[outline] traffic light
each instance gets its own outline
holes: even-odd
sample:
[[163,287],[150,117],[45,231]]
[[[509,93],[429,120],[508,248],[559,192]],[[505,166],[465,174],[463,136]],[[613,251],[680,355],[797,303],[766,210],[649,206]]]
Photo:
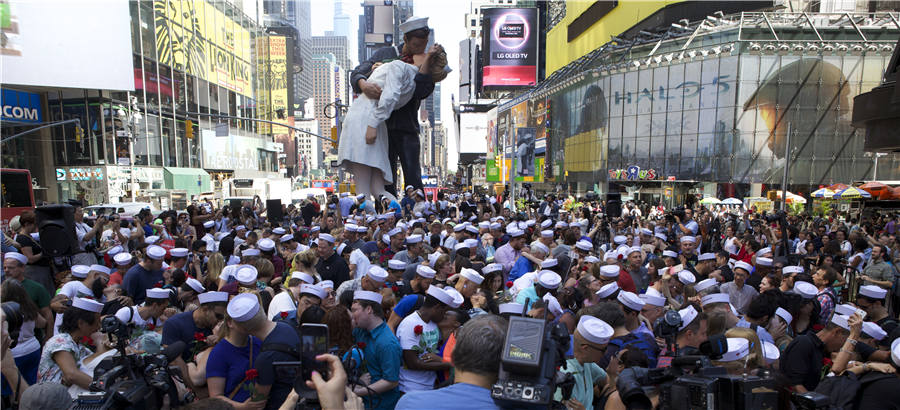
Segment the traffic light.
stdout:
[[771,201],[777,201],[778,197],[778,191],[774,190],[771,190],[767,192],[767,199]]
[[337,127],[332,125],[330,135],[330,139],[332,140],[333,144],[337,145],[338,139]]
[[84,131],[82,127],[80,125],[76,125],[75,130],[75,142],[79,144],[82,140],[84,136]]
[[188,139],[193,139],[194,137],[194,125],[192,120],[187,120],[185,123],[185,137]]

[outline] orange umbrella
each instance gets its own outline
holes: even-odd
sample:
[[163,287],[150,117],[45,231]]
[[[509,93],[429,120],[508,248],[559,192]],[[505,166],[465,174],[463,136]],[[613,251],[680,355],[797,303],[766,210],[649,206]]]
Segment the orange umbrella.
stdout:
[[873,195],[873,197],[878,197],[882,195],[886,191],[890,188],[888,186],[880,182],[874,181],[872,182],[868,182],[858,187],[858,188],[866,191]]
[[830,189],[836,192],[849,188],[849,186],[845,184],[840,183],[836,183],[828,187]]
[[879,198],[882,199],[900,199],[900,186],[893,188],[889,188],[886,190],[886,194],[884,194]]

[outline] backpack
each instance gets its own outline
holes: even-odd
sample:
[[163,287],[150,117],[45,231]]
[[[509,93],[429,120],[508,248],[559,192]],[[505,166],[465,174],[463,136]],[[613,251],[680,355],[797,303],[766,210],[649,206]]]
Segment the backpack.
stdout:
[[814,391],[829,397],[829,410],[849,410],[854,409],[859,395],[865,386],[875,381],[896,377],[896,375],[873,372],[868,373],[859,378],[850,372],[840,376],[834,376],[823,378]]

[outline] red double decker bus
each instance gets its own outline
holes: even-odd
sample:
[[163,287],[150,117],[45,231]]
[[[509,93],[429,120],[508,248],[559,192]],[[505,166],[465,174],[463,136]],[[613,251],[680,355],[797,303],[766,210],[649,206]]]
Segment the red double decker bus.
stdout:
[[20,215],[23,211],[34,208],[34,198],[32,182],[30,172],[24,169],[12,169],[2,168],[0,171],[0,226],[4,230],[8,229],[9,220],[15,216]]

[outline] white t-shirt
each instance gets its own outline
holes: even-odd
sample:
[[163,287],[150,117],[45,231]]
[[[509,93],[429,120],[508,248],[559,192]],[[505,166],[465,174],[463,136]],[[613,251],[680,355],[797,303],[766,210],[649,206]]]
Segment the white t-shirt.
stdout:
[[224,267],[220,274],[219,278],[223,280],[228,281],[233,277],[236,272],[237,268],[242,265],[236,264],[232,264],[234,265],[228,265]]
[[[101,242],[112,241],[119,245],[123,246],[124,250],[128,252],[127,241],[124,243],[120,242],[118,236],[110,229],[108,229],[103,231],[101,235]],[[119,227],[119,233],[127,239],[131,236],[131,231],[129,228]]]
[[130,307],[122,307],[116,312],[115,316],[126,325],[132,323],[137,326],[144,327],[148,324],[152,323],[154,326],[158,326],[157,319],[150,317],[149,320],[144,320],[140,315],[136,306]]
[[[403,350],[413,350],[419,353],[428,352],[436,353],[439,349],[440,333],[438,326],[433,322],[424,323],[417,310],[402,320],[398,326],[396,334]],[[406,392],[428,390],[432,390],[436,377],[436,371],[409,370],[405,366],[400,369],[399,380],[400,391]],[[422,326],[422,331],[421,335],[416,335],[415,330],[416,326]]]
[[846,240],[841,243],[841,251],[843,252],[847,252],[848,256],[852,249],[852,247],[849,241]]
[[207,251],[210,252],[217,252],[218,248],[218,242],[216,242],[214,238],[211,234],[207,233],[200,239],[205,242]]
[[[80,281],[70,281],[63,285],[58,293],[65,295],[72,301],[75,297],[93,297],[93,292]],[[54,325],[54,334],[58,333],[58,327],[61,325],[63,314],[56,314]]]
[[356,271],[351,273],[354,279],[360,278],[368,272],[370,265],[369,259],[366,256],[359,248],[357,248],[351,252],[350,259],[350,264],[356,266]]
[[35,324],[34,320],[24,322],[21,326],[20,331],[16,347],[12,348],[11,352],[14,358],[18,358],[29,354],[41,349],[40,342],[35,338],[34,334]]
[[282,312],[296,311],[297,307],[293,300],[289,290],[285,289],[285,290],[274,296],[270,302],[267,316],[270,320],[274,320],[276,316]]

